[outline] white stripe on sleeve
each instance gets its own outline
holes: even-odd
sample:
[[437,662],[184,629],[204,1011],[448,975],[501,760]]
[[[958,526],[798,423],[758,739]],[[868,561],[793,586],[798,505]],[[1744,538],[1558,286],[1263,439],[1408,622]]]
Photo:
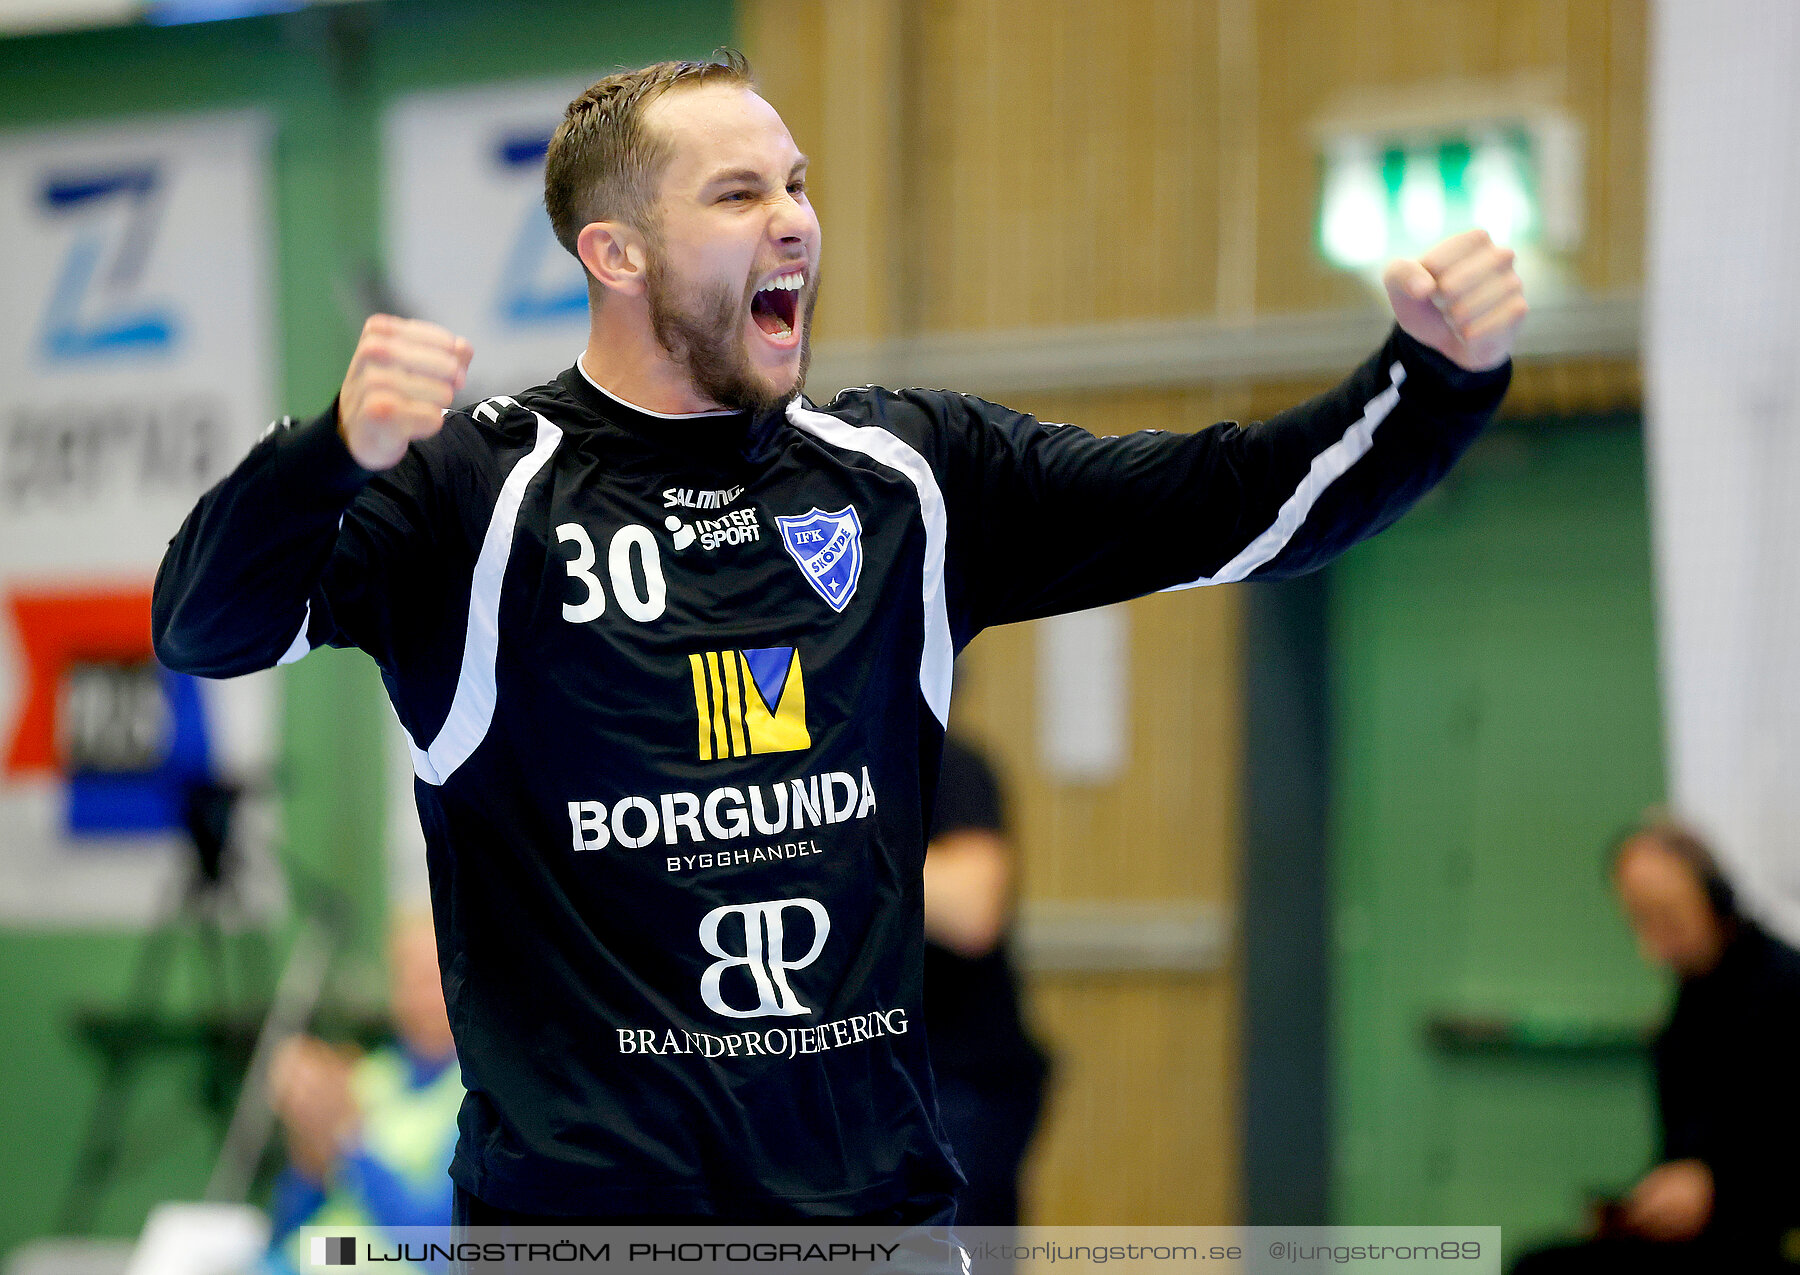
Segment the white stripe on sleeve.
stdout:
[[923,651],[920,674],[921,694],[939,723],[947,725],[955,651],[948,623],[944,578],[947,526],[946,506],[934,473],[922,455],[894,434],[876,426],[852,426],[832,416],[803,407],[798,396],[787,405],[787,418],[802,430],[833,446],[861,453],[901,473],[915,486],[926,537],[922,585],[923,625]]
[[1274,522],[1212,576],[1202,577],[1163,589],[1169,591],[1240,581],[1272,560],[1287,546],[1325,490],[1371,449],[1374,433],[1399,402],[1399,388],[1405,378],[1404,366],[1396,360],[1389,368],[1391,384],[1367,403],[1361,417],[1350,426],[1342,437],[1315,457],[1306,475],[1280,508]]
[[562,437],[562,431],[540,414],[534,413],[539,426],[534,449],[517,463],[504,481],[477,559],[472,582],[463,659],[449,715],[428,749],[421,750],[408,734],[415,772],[427,783],[440,786],[474,751],[491,727],[496,701],[495,675],[498,641],[498,612],[501,590],[525,489],[550,458]]
[[277,666],[295,663],[309,653],[311,649],[308,638],[311,614],[310,599],[306,604],[302,621],[295,637],[285,652],[277,661]]

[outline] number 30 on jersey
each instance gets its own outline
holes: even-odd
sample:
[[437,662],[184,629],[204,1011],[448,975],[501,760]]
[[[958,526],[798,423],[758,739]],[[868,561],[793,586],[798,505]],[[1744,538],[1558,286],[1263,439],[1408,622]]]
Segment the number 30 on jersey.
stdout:
[[[614,533],[607,550],[607,566],[612,592],[620,610],[633,621],[648,622],[660,617],[666,609],[666,586],[658,546],[651,531],[642,525],[628,524]],[[600,579],[593,572],[597,559],[595,548],[585,528],[572,521],[556,527],[558,541],[575,545],[576,556],[564,563],[570,576],[586,590],[580,601],[562,604],[563,619],[581,625],[597,618],[606,611],[607,595]],[[632,570],[635,556],[637,571]]]

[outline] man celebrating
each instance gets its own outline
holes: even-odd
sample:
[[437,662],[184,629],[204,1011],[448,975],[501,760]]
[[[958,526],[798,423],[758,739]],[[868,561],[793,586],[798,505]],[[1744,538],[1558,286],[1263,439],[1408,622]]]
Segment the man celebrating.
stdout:
[[360,646],[375,658],[412,745],[447,997],[468,1093],[452,1175],[463,1222],[823,1218],[907,1224],[947,1219],[958,1173],[940,1130],[920,1018],[923,852],[956,652],[983,628],[1170,589],[1307,571],[1392,521],[1449,468],[1500,402],[1524,302],[1509,254],[1475,231],[1388,271],[1398,330],[1336,390],[1260,425],[1102,439],[950,392],[861,388],[818,408],[799,395],[819,281],[821,231],[804,189],[806,160],[735,54],[714,63],[664,63],[602,79],[571,105],[546,158],[546,201],[555,230],[589,273],[591,337],[577,364],[544,386],[451,411],[472,351],[429,323],[370,318],[335,404],[312,423],[281,422],[194,510],[172,544],[154,593],[157,652],[170,668],[226,676],[298,658],[319,644]]

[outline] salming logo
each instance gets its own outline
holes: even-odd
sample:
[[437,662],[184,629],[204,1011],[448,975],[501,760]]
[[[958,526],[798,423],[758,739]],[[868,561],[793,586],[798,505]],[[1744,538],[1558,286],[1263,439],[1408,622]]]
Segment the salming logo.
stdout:
[[743,485],[723,489],[706,490],[687,488],[669,488],[662,491],[665,508],[678,507],[707,510],[724,508],[737,499],[744,491]]
[[780,647],[690,654],[698,733],[698,756],[703,762],[760,754],[806,750],[812,746],[806,718],[804,681],[796,648]]

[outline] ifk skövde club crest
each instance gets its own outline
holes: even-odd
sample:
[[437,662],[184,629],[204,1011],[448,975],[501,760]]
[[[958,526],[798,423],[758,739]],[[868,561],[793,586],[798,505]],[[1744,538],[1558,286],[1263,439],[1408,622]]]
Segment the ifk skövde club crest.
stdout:
[[863,563],[860,521],[853,505],[830,513],[815,508],[805,515],[776,517],[783,543],[810,584],[835,611],[842,612],[855,591]]

